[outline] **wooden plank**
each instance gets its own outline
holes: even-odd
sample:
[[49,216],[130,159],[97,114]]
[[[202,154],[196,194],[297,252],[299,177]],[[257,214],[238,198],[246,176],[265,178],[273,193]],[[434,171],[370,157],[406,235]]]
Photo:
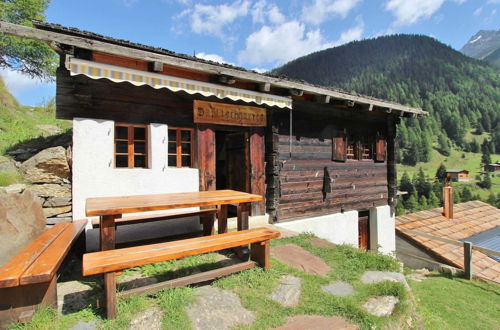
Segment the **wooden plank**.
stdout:
[[116,305],[116,274],[113,272],[109,273],[105,273],[104,276],[105,301],[106,305],[106,315],[108,319],[115,318],[117,314]]
[[270,243],[269,241],[265,241],[263,242],[259,242],[251,244],[250,253],[250,259],[256,262],[262,267],[266,270],[270,268]]
[[63,231],[44,250],[23,274],[20,278],[20,285],[24,285],[37,283],[48,282],[54,277],[60,266],[70,249],[84,229],[87,222],[87,220],[79,220],[68,224]]
[[215,124],[237,126],[243,126],[266,127],[266,109],[261,107],[247,106],[215,102],[210,102],[198,100],[194,100],[194,108],[193,117],[195,123]]
[[197,160],[199,171],[200,182],[199,185],[200,191],[208,191],[216,189],[216,168],[215,131],[211,128],[205,125],[199,125],[197,131]]
[[116,214],[112,215],[104,215],[100,217],[100,232],[99,230],[100,238],[100,250],[111,250],[115,248],[116,236],[115,224],[114,223],[116,218],[120,218],[122,214]]
[[228,205],[221,205],[220,204],[219,209],[217,216],[218,228],[218,234],[226,233],[228,228],[227,227],[228,209]]
[[488,249],[474,245],[472,247],[473,250],[476,250],[485,254],[491,255],[498,256],[500,257],[500,253],[499,251],[495,251],[490,249]]
[[88,253],[83,256],[83,275],[86,276],[103,273],[117,271],[142,265],[194,255],[226,249],[280,237],[279,231],[261,227],[247,230],[197,238],[188,239],[180,241],[169,242],[121,249]]
[[207,191],[180,193],[128,196],[91,198],[87,199],[86,208],[86,212],[87,216],[96,216],[113,215],[126,213],[173,209],[176,208],[183,208],[209,206],[213,206],[225,204],[233,204],[253,202],[263,200],[262,196],[231,190],[217,190],[215,191]]
[[0,268],[0,288],[14,287],[20,285],[20,277],[45,250],[61,233],[64,229],[68,227],[70,223],[60,223],[49,229],[44,232],[37,238],[7,263]]
[[264,75],[253,72],[225,66],[212,64],[176,56],[167,55],[111,43],[78,36],[33,28],[5,22],[0,22],[0,32],[5,34],[45,41],[50,42],[57,42],[62,44],[71,45],[85,49],[121,56],[149,61],[157,61],[169,65],[186,69],[220,75],[228,75],[237,79],[248,80],[257,83],[269,83],[274,87],[303,90],[308,93],[326,95],[336,99],[351,100],[361,104],[368,105],[372,104],[375,107],[386,108],[423,115],[428,113],[418,108],[414,108],[394,103],[372,98],[349,94],[349,93],[311,85],[284,79]]
[[239,231],[246,230],[250,227],[248,222],[250,207],[249,203],[239,203],[237,207],[237,230]]
[[[250,131],[249,143],[250,151],[250,192],[257,195],[265,196],[265,164],[264,160],[265,156],[264,128],[252,128]],[[261,215],[265,214],[265,200],[263,200],[252,204],[251,215]]]
[[456,240],[449,239],[429,234],[413,230],[406,229],[400,228],[396,228],[396,231],[406,234],[411,234],[428,238],[443,242],[449,244],[457,246],[463,246],[463,242]]
[[153,284],[125,291],[121,291],[118,295],[121,297],[127,297],[133,294],[144,294],[142,293],[152,294],[166,288],[174,288],[197,283],[209,281],[234,273],[253,268],[256,266],[255,262],[249,261],[228,266],[205,272],[195,274],[171,280]]

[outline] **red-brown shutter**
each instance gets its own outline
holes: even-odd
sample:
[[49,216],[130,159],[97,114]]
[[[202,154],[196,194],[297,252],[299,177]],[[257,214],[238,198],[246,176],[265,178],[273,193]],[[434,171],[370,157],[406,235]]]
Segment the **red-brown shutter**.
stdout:
[[333,137],[332,144],[333,149],[332,152],[332,160],[337,161],[346,161],[346,137],[344,136]]
[[376,142],[376,149],[375,160],[378,162],[384,162],[386,159],[386,140],[382,137],[377,137]]

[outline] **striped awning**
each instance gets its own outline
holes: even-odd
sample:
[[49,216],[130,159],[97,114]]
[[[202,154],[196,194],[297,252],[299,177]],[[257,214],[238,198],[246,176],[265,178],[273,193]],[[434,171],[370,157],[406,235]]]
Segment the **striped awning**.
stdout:
[[183,91],[192,94],[200,94],[206,97],[215,96],[220,99],[228,98],[234,101],[242,101],[261,105],[276,106],[282,108],[292,108],[292,100],[291,98],[256,92],[229,87],[198,81],[161,74],[154,73],[101,63],[79,59],[69,56],[66,58],[66,67],[70,72],[72,76],[82,74],[90,78],[95,79],[105,78],[114,82],[128,82],[137,86],[148,85],[156,89],[166,88],[174,92]]

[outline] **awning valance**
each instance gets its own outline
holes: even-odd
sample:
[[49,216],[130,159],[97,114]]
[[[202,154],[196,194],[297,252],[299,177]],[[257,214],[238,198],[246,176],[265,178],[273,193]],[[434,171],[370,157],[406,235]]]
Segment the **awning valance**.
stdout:
[[292,108],[292,99],[287,97],[273,95],[245,90],[177,77],[121,67],[112,65],[79,59],[69,56],[66,60],[66,67],[72,76],[82,74],[90,78],[95,79],[105,78],[115,82],[128,82],[137,86],[148,85],[156,89],[166,88],[174,92],[183,91],[192,94],[200,94],[206,97],[215,96],[220,99],[228,98],[234,101],[242,101],[261,105],[276,106],[282,108]]

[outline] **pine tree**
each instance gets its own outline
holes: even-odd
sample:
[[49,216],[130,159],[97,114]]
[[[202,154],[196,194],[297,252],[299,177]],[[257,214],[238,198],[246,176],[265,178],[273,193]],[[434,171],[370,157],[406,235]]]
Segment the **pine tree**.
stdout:
[[415,189],[413,192],[404,204],[406,209],[410,213],[417,211],[418,211],[418,199]]
[[470,201],[474,199],[472,192],[469,187],[465,186],[461,192],[461,194],[460,192],[462,202],[465,202]]
[[491,163],[491,158],[487,141],[485,139],[485,143],[483,143],[482,149],[482,153],[481,162],[482,166],[486,165]]
[[419,209],[421,210],[425,210],[429,209],[427,199],[424,195],[423,195],[419,197]]
[[406,213],[403,203],[403,201],[402,199],[398,199],[398,201],[396,205],[396,216],[403,215]]
[[491,192],[488,197],[486,201],[487,203],[491,205],[495,205],[496,203],[496,199],[497,199],[494,193],[492,192]]
[[446,137],[444,134],[440,134],[438,138],[439,148],[440,153],[444,155],[445,156],[449,156],[451,153],[450,147]]
[[441,163],[437,170],[435,175],[436,179],[440,182],[443,182],[446,177],[446,170],[447,172],[445,165]]
[[482,181],[478,183],[479,186],[484,189],[490,189],[491,187],[491,179],[489,175],[484,173]]
[[428,202],[428,207],[431,208],[436,208],[440,206],[440,200],[437,196],[434,191],[431,191],[429,194]]
[[414,189],[413,185],[407,172],[404,172],[403,175],[400,180],[399,190],[402,191],[404,191],[408,193],[408,195],[405,195],[403,196],[407,198],[404,198],[405,200],[409,198],[409,194],[411,194]]

